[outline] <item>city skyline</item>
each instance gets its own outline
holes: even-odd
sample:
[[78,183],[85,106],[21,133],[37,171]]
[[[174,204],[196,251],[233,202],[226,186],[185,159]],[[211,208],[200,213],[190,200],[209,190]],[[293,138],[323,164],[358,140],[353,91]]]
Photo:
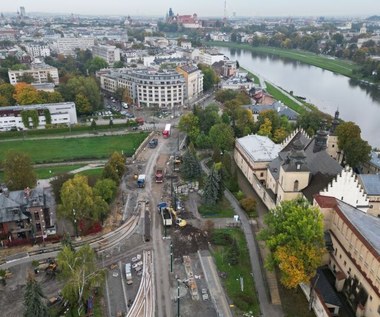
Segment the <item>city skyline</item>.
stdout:
[[[21,6],[25,7],[27,14],[31,12],[38,12],[89,15],[131,15],[164,16],[171,7],[175,13],[180,15],[197,13],[200,16],[224,16],[224,0],[207,0],[207,2],[200,0],[194,0],[190,2],[168,0],[145,0],[137,2],[126,2],[122,0],[110,0],[106,1],[92,0],[90,7],[88,1],[82,2],[74,0],[67,0],[63,2],[53,1],[53,6],[50,1],[48,6],[45,0],[35,0],[31,1],[23,0],[17,0],[7,3],[0,4],[0,11],[6,13],[18,11]],[[254,1],[240,0],[227,0],[227,15],[246,16],[360,16],[380,14],[380,10],[377,12],[372,9],[378,6],[378,0],[363,0],[359,2],[355,0],[335,0],[333,7],[330,0],[309,1],[307,7],[304,0],[291,0],[284,4],[282,0],[268,0],[264,3],[259,3],[255,5]]]

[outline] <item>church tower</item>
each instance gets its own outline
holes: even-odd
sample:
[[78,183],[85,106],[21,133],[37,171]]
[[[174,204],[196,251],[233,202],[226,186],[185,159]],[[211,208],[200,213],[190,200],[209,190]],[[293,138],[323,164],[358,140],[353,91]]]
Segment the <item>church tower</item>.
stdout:
[[335,113],[334,119],[333,119],[330,130],[327,140],[327,145],[326,152],[333,158],[341,164],[342,162],[343,156],[341,151],[338,146],[338,138],[336,134],[336,128],[339,126],[340,122],[339,116],[339,112],[338,109]]

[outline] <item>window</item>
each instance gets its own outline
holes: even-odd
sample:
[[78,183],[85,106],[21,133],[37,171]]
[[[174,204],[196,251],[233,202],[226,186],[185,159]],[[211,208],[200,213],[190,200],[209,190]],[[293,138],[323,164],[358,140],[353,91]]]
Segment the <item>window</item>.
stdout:
[[262,171],[260,174],[260,177],[263,177],[264,175],[264,173]]
[[298,191],[299,185],[299,183],[297,179],[294,183],[293,190],[294,191]]

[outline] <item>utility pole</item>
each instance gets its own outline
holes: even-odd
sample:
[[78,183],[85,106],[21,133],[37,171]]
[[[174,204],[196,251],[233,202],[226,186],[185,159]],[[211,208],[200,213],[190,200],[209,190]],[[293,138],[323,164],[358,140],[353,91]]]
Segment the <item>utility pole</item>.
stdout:
[[179,280],[177,277],[177,317],[180,317],[180,291],[179,284]]
[[171,262],[170,268],[170,272],[173,273],[173,244],[171,240],[170,247],[170,264]]

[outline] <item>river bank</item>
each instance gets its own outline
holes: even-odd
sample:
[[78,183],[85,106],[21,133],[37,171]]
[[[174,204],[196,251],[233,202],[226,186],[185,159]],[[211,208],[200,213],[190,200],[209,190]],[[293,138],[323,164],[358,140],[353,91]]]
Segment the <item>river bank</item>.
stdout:
[[287,58],[324,69],[331,71],[335,73],[343,75],[347,77],[359,80],[366,81],[353,74],[353,71],[358,68],[358,65],[350,61],[332,58],[327,57],[315,54],[310,52],[298,50],[284,49],[273,47],[262,46],[258,47],[254,47],[248,44],[243,44],[228,42],[221,42],[216,41],[212,42],[207,42],[207,44],[211,46],[222,47],[247,50],[252,52],[276,55],[283,58]]

